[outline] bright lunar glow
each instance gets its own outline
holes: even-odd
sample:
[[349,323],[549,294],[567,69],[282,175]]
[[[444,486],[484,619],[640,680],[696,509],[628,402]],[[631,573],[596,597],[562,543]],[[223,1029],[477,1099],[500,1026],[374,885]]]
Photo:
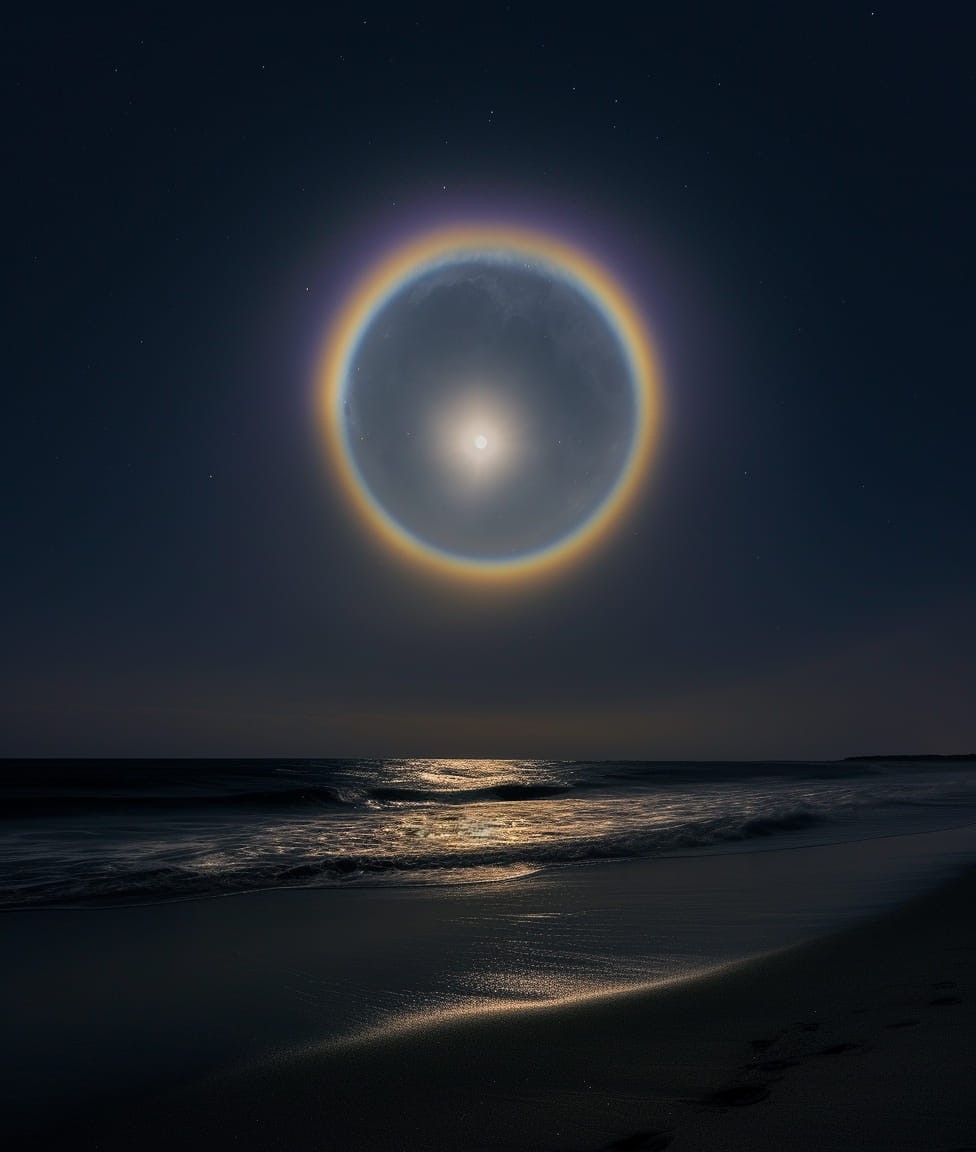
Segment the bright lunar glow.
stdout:
[[661,398],[655,354],[636,307],[608,272],[582,251],[555,237],[506,226],[459,226],[423,235],[382,259],[355,285],[329,331],[319,368],[317,396],[332,466],[344,492],[378,538],[406,557],[441,573],[482,581],[507,581],[545,574],[582,555],[620,521],[646,477],[660,425]]
[[463,492],[472,498],[480,492],[483,498],[517,470],[521,456],[517,446],[517,412],[496,395],[496,388],[490,383],[483,382],[471,387],[457,387],[458,394],[439,407],[432,417],[429,427],[429,439],[440,482],[456,492]]

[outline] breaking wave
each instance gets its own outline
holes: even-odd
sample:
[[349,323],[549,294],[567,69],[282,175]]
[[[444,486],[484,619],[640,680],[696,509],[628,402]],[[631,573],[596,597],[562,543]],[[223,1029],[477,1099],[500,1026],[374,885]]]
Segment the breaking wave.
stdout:
[[405,884],[453,884],[511,880],[542,868],[591,861],[790,846],[884,834],[976,817],[976,765],[909,766],[794,764],[679,764],[452,761],[311,761],[201,762],[105,762],[81,768],[64,762],[6,771],[0,782],[0,908],[85,907],[209,897],[267,889]]

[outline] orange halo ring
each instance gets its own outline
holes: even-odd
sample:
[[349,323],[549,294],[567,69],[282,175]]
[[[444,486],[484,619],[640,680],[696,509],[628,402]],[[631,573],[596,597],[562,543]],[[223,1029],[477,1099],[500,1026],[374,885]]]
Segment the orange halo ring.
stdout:
[[[549,573],[574,561],[616,527],[633,501],[647,473],[660,432],[662,401],[658,359],[635,305],[611,275],[584,252],[560,239],[507,225],[457,225],[428,232],[399,247],[372,266],[353,288],[331,325],[321,352],[316,377],[316,401],[324,430],[329,459],[343,492],[382,542],[406,558],[443,574],[491,582],[505,582]],[[392,518],[374,497],[358,472],[346,441],[342,409],[349,369],[362,336],[385,303],[410,281],[433,268],[480,256],[514,259],[527,266],[541,264],[568,281],[596,306],[619,338],[629,364],[636,405],[634,437],[627,463],[605,499],[575,530],[544,547],[512,557],[486,559],[454,554],[421,540]]]

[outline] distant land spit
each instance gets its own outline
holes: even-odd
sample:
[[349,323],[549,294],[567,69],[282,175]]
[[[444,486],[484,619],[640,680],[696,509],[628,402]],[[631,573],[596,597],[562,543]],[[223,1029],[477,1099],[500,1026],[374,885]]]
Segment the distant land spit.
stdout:
[[884,761],[897,761],[901,762],[922,761],[976,761],[976,753],[968,753],[966,754],[905,754],[883,755],[865,755],[851,756],[844,758],[843,762]]

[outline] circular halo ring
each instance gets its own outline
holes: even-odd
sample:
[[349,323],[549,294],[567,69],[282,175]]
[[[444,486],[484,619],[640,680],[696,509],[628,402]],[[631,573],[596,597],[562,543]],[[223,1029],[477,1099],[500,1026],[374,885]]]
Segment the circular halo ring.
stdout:
[[[578,559],[618,524],[642,485],[659,437],[663,406],[657,355],[635,305],[610,273],[583,251],[561,239],[532,230],[506,225],[454,225],[427,232],[392,250],[360,277],[331,324],[320,356],[316,376],[316,399],[329,459],[344,494],[381,541],[406,558],[443,574],[485,582],[508,582],[551,573]],[[478,558],[451,553],[420,539],[395,520],[372,495],[359,473],[346,439],[343,405],[350,368],[362,338],[380,309],[401,289],[427,271],[477,257],[514,259],[528,266],[540,265],[567,281],[595,305],[621,343],[629,365],[635,401],[635,427],[630,453],[620,476],[600,505],[574,530],[542,548],[510,557]]]

